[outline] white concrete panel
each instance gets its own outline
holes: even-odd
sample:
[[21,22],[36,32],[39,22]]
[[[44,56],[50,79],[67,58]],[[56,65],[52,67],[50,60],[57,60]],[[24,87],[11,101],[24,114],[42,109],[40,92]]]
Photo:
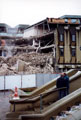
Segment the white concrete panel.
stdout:
[[36,87],[36,78],[34,74],[32,75],[23,75],[22,78],[22,88],[23,88]]
[[42,34],[47,32],[47,30],[43,30],[41,27],[41,29],[36,27],[31,27],[27,29],[24,31],[23,37],[26,38],[28,38],[34,36],[41,36]]
[[50,81],[53,79],[50,79],[51,75],[52,74],[44,74],[44,84],[45,84]]
[[58,74],[36,74],[37,86],[38,87],[39,87],[51,81],[60,75]]
[[0,90],[4,90],[4,76],[0,76]]
[[36,77],[37,87],[39,87],[43,85],[44,85],[44,74],[39,74],[41,73],[37,74],[36,73]]
[[33,27],[31,28],[30,28],[24,31],[24,33],[23,37],[26,38],[33,36],[36,36],[37,35],[37,31],[39,31]]
[[5,82],[5,88],[8,89],[12,89],[16,87],[21,88],[21,75],[14,75],[16,76],[12,75],[10,76],[6,76],[5,79],[6,79]]
[[58,77],[59,76],[61,75],[59,74],[51,74],[50,77],[51,81],[52,80]]

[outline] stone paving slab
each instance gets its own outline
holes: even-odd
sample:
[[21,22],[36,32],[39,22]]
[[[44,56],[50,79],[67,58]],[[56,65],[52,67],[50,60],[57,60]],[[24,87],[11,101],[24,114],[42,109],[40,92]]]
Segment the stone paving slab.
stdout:
[[13,93],[10,91],[4,91],[6,92],[0,91],[0,120],[5,120],[6,116],[6,112],[9,112],[10,110],[10,105],[9,101],[10,95]]

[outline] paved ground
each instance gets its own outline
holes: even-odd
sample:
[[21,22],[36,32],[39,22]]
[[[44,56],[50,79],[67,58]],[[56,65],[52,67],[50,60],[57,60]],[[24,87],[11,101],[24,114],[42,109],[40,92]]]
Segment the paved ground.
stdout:
[[12,93],[10,91],[6,91],[5,93],[0,91],[0,120],[5,120],[5,116],[7,111],[8,113],[10,109],[9,98]]

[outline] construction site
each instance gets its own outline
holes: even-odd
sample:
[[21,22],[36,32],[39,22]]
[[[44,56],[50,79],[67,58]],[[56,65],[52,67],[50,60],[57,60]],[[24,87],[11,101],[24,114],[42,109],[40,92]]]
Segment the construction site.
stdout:
[[[37,52],[38,46],[37,47],[33,46],[33,44],[31,40],[30,41],[27,39],[23,39],[25,38],[21,37],[20,33],[19,34],[20,36],[18,37],[17,38],[18,34],[15,35],[15,37],[9,33],[7,33],[9,31],[6,31],[6,33],[7,35],[5,35],[4,27],[6,30],[5,25],[4,23],[2,27],[2,24],[0,29],[4,31],[1,31],[1,37],[2,45],[0,47],[0,75],[4,75],[21,74],[25,74],[42,73],[52,73],[54,72],[53,61],[53,52],[49,52],[45,54],[42,52],[43,53]],[[17,29],[16,33],[17,31],[18,31]]]
[[[3,111],[0,111],[0,120],[55,120],[80,120],[81,118],[81,63],[81,16],[75,15],[67,15],[57,18],[47,18],[37,23],[30,26],[31,25],[19,25],[14,28],[12,28],[6,24],[0,23],[0,91],[1,97],[3,93],[3,99],[0,104],[4,104],[6,107],[1,107]],[[56,88],[56,82],[58,78],[59,78],[61,73],[65,73],[64,72],[69,76],[70,86],[69,95],[68,95],[63,98],[59,100],[58,97],[58,93],[59,89]],[[7,100],[5,104],[4,99]],[[5,108],[5,112],[3,109]]]
[[16,73],[17,74],[21,74],[22,72],[27,73],[51,73],[63,71],[71,69],[80,69],[81,67],[81,59],[80,55],[81,51],[81,44],[80,40],[81,34],[81,16],[66,15],[58,18],[46,18],[46,19],[35,24],[30,26],[28,25],[19,25],[16,27],[11,29],[8,25],[2,24],[0,26],[0,36],[2,40],[2,44],[0,48],[0,52],[1,56],[0,60],[1,62],[1,69],[5,68],[6,71],[3,72],[4,76],[6,74],[12,74]]

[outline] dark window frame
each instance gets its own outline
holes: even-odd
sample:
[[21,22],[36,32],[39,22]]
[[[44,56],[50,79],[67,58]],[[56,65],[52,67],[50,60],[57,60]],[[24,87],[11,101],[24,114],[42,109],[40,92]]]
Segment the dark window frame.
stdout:
[[60,34],[60,38],[59,36],[60,42],[62,42],[64,41],[64,34]]
[[59,40],[60,42],[64,42],[64,34],[59,34]]
[[74,34],[72,34],[71,37],[72,42],[76,42],[76,35]]
[[75,57],[76,55],[76,48],[71,48],[71,53],[72,57]]
[[59,48],[61,58],[62,57],[64,57],[64,48]]

